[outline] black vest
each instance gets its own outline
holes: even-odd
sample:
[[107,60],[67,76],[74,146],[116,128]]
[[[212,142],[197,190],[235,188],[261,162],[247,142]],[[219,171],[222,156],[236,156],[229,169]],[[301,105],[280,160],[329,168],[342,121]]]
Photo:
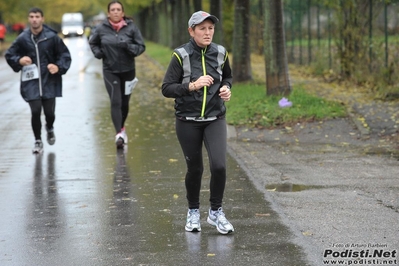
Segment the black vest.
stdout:
[[222,76],[222,71],[227,55],[226,49],[220,45],[212,43],[207,47],[202,49],[196,45],[192,39],[188,43],[174,50],[174,55],[178,58],[183,69],[182,83],[187,83],[195,81],[201,76],[206,75],[211,75],[214,79],[214,84],[209,87],[204,87],[197,91],[192,92],[185,96],[175,99],[176,116],[191,117],[198,117],[202,116],[206,117],[217,116],[221,116],[225,114],[226,109],[223,101],[218,94],[221,86]]

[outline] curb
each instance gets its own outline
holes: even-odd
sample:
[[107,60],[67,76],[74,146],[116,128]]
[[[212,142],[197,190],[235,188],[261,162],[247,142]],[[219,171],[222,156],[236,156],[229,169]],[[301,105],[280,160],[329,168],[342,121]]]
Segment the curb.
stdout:
[[230,125],[227,125],[227,139],[236,139],[237,137],[237,132],[235,127]]

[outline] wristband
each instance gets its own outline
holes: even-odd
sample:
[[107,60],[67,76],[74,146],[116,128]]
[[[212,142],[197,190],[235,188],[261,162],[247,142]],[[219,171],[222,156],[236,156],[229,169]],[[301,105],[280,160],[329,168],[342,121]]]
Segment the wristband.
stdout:
[[[194,82],[190,82],[189,87],[189,91],[193,91],[196,90],[196,87]],[[193,88],[193,89],[190,88],[194,87]]]

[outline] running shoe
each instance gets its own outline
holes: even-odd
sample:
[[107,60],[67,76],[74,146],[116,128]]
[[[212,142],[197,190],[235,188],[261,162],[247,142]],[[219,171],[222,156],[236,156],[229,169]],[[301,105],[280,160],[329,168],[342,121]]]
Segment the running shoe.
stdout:
[[187,219],[185,227],[185,230],[189,232],[199,232],[201,231],[200,220],[200,214],[199,209],[189,209],[187,215]]
[[228,234],[234,232],[234,229],[231,223],[227,220],[223,211],[222,207],[221,207],[216,211],[212,211],[210,208],[207,220],[207,221],[210,225],[215,226],[219,232],[219,233],[224,234]]
[[48,129],[46,126],[47,134],[47,141],[49,145],[53,145],[54,144],[56,140],[54,132],[54,129]]
[[124,126],[121,130],[121,133],[124,140],[124,143],[127,144],[128,143],[128,139],[125,127]]
[[41,140],[36,140],[34,145],[34,149],[33,147],[32,151],[34,154],[38,154],[38,153],[42,152],[43,148],[43,144]]
[[115,142],[118,149],[122,149],[124,146],[124,139],[122,133],[118,133],[115,138]]

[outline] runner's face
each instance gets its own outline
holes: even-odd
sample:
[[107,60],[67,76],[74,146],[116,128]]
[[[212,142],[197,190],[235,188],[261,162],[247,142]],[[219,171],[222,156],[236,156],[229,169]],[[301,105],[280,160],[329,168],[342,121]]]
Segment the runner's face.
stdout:
[[190,27],[189,30],[190,35],[194,40],[198,46],[203,48],[209,45],[212,41],[214,33],[214,25],[212,21],[208,19],[199,24],[197,25],[196,25],[194,29]]
[[124,16],[124,12],[121,5],[119,3],[115,3],[110,5],[108,13],[108,17],[112,22],[116,23],[121,21]]
[[42,26],[44,21],[44,17],[42,17],[40,13],[30,13],[28,19],[29,22],[31,26],[32,30],[36,31],[40,29],[41,29]]

